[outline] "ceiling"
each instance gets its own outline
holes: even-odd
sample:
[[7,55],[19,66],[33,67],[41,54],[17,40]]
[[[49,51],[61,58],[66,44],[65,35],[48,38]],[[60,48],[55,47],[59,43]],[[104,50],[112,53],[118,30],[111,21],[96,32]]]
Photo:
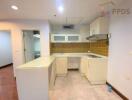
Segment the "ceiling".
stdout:
[[[0,0],[0,20],[5,19],[35,19],[44,20],[48,20],[53,24],[83,24],[88,23],[96,17],[100,15],[101,11],[101,9],[100,4],[109,0]],[[19,9],[16,11],[11,9],[11,5],[15,5],[18,6]],[[58,8],[60,5],[64,7],[64,11],[59,13]],[[112,0],[118,4],[119,3],[124,0]]]

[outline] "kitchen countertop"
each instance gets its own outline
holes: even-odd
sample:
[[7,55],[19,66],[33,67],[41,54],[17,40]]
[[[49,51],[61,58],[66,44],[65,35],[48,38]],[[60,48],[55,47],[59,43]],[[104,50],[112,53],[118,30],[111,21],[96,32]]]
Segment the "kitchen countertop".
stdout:
[[32,68],[42,68],[49,67],[55,59],[55,57],[54,56],[50,56],[48,57],[41,57],[29,62],[19,66],[18,69],[25,68],[23,69],[29,68],[27,69]]
[[102,58],[106,58],[107,60],[107,56],[105,56],[93,53],[53,53],[52,56],[59,57],[86,57],[91,58],[87,56],[89,55],[93,55],[98,56]]
[[[105,56],[100,55],[93,53],[54,53],[50,56],[46,57],[41,57],[29,62],[19,66],[19,67],[16,68],[18,69],[22,69],[20,68],[24,69],[37,68],[48,68],[52,63],[55,59],[57,57],[87,57],[89,59],[107,59],[107,57]],[[92,55],[90,54],[101,57],[102,58],[92,58],[87,55]]]

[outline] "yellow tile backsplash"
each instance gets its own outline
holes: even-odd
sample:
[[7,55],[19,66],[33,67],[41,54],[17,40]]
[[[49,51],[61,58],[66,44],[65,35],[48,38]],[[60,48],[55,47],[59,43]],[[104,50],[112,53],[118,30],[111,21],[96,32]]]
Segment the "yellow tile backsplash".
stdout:
[[88,52],[90,44],[88,43],[52,43],[51,46],[51,53],[61,53],[59,52],[64,53],[75,53],[73,52],[78,53]]
[[51,43],[51,53],[87,53],[88,51],[92,51],[91,52],[107,56],[108,54],[108,45],[107,40],[99,40],[99,41],[87,43]]
[[90,44],[90,50],[91,52],[103,55],[108,56],[108,41],[106,40],[98,40],[100,41],[92,42]]

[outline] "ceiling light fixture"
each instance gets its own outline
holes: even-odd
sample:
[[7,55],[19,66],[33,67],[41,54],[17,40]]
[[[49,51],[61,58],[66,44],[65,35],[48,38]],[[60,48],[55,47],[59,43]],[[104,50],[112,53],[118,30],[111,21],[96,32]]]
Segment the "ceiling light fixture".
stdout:
[[58,8],[59,12],[63,13],[62,12],[64,11],[64,7],[63,6],[59,6]]
[[10,7],[14,10],[18,10],[18,7],[14,5],[13,5]]

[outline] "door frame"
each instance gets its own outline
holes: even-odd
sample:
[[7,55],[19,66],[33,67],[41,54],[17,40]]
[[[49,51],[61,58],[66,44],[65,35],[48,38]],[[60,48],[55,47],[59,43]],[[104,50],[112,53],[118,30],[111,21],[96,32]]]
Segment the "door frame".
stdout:
[[12,35],[12,31],[8,29],[0,29],[0,31],[2,31],[9,32],[10,36],[11,48],[11,55],[12,63],[11,63],[13,66],[13,59],[14,61],[13,56],[13,46]]
[[40,37],[40,58],[41,56],[41,51],[42,53],[41,48],[41,34],[40,29],[23,29],[21,30],[22,34],[22,44],[23,48],[22,46],[23,56],[23,62],[26,63],[25,48],[24,35],[23,31],[39,31]]

